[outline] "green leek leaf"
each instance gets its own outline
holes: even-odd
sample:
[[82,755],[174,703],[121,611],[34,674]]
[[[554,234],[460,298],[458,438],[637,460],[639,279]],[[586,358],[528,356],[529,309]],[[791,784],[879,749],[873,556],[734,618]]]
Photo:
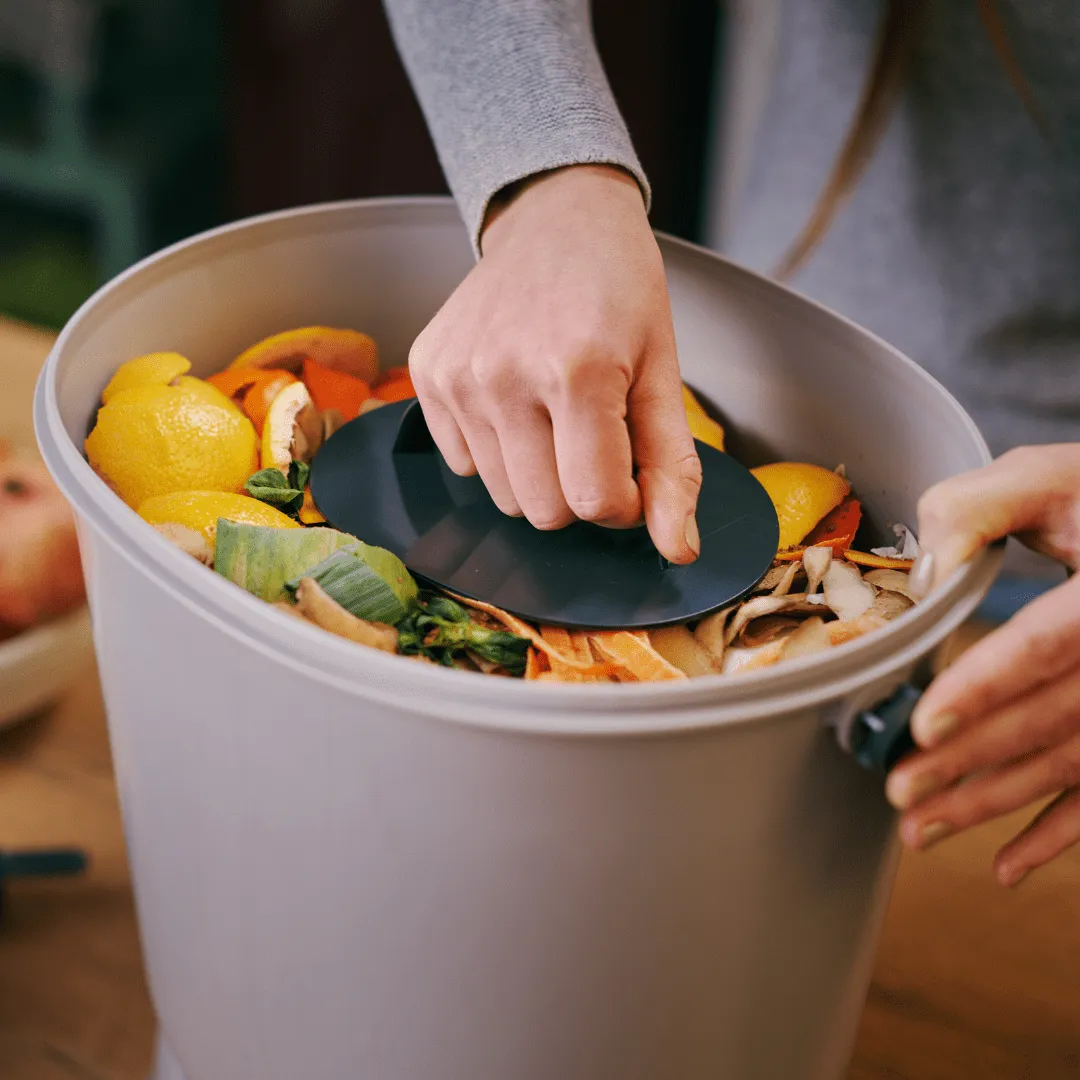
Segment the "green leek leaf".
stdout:
[[293,596],[303,577],[312,578],[336,602],[359,618],[395,626],[404,619],[419,593],[416,583],[402,562],[392,553],[384,549],[358,542],[335,552],[286,583],[286,592]]
[[217,528],[214,567],[216,572],[254,595],[272,603],[282,599],[285,583],[302,575],[307,568],[318,563],[336,550],[357,545],[356,537],[325,527],[302,529],[286,529],[237,523],[220,518]]

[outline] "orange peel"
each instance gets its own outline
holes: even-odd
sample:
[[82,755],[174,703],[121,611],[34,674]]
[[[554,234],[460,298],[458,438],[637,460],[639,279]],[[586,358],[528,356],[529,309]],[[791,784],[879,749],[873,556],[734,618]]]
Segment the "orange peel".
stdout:
[[857,565],[873,568],[904,570],[910,570],[914,564],[914,559],[897,558],[877,555],[870,553],[854,550],[849,548],[843,552],[844,558]]
[[619,680],[647,682],[680,680],[686,679],[687,675],[663,658],[649,643],[647,634],[624,631],[605,631],[589,633],[589,642],[602,657],[619,666]]
[[379,362],[376,342],[368,335],[355,330],[318,326],[310,326],[274,334],[254,344],[235,358],[230,367],[281,368],[295,374],[300,374],[304,360],[308,358],[327,368],[355,376],[370,384],[379,378]]
[[751,469],[752,475],[761,483],[774,505],[779,523],[778,550],[783,551],[793,548],[806,538],[822,520],[850,494],[851,485],[843,476],[817,465],[800,462],[777,462]]

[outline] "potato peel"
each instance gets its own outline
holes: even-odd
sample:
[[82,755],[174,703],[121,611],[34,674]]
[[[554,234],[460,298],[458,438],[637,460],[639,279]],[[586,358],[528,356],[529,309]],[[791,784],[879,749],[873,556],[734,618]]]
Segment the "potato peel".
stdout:
[[296,606],[299,613],[326,631],[336,635],[382,651],[397,653],[398,633],[394,628],[386,624],[370,622],[354,615],[335,601],[311,578],[302,578],[296,592]]
[[875,596],[873,588],[864,582],[857,566],[842,561],[834,560],[830,565],[823,579],[823,590],[825,602],[832,611],[842,620],[854,619],[862,615],[872,607]]
[[775,597],[782,597],[788,595],[796,577],[802,568],[802,561],[797,561],[789,564],[785,567],[784,572],[780,579],[772,590],[771,595]]
[[659,628],[649,632],[649,642],[651,647],[665,659],[688,676],[693,677],[714,673],[719,670],[710,653],[695,637],[685,624]]
[[730,615],[737,609],[737,604],[722,609],[702,619],[694,630],[694,636],[710,656],[714,664],[718,669],[722,668],[726,646],[726,624]]
[[741,605],[725,631],[725,645],[731,645],[745,627],[754,619],[764,616],[778,613],[796,606],[805,600],[805,594],[790,594],[783,596],[769,596],[755,598]]

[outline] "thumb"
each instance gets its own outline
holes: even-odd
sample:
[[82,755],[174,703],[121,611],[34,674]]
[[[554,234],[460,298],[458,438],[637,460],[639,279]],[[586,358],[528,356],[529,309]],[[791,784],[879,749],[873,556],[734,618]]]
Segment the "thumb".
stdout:
[[950,577],[959,567],[989,545],[1013,534],[1032,549],[1067,562],[1075,559],[1075,519],[1080,478],[1080,446],[1023,447],[1004,454],[988,466],[967,472],[934,485],[923,495],[918,504],[918,533],[922,555],[912,571],[913,590],[924,594]]
[[684,564],[694,561],[700,552],[700,540],[696,519],[697,502],[702,480],[701,466],[690,431],[683,401],[681,380],[672,342],[670,352],[644,363],[639,377],[632,387],[627,402],[627,423],[647,527],[655,545],[662,555],[673,563]]

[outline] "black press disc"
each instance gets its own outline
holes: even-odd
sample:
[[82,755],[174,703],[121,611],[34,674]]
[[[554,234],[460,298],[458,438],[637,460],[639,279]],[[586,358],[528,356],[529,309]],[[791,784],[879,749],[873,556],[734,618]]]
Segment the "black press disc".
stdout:
[[396,553],[417,578],[467,597],[489,602],[532,622],[574,628],[631,629],[687,622],[727,605],[750,591],[770,567],[777,548],[779,530],[776,512],[766,492],[749,471],[728,455],[697,443],[704,476],[698,510],[702,554],[691,566],[673,566],[661,558],[644,527],[618,531],[579,521],[559,531],[538,531],[526,519],[507,517],[495,506],[479,476],[460,478],[449,469],[429,434],[418,402],[407,401],[370,411],[340,428],[317,453],[310,480],[313,500],[333,527]]

